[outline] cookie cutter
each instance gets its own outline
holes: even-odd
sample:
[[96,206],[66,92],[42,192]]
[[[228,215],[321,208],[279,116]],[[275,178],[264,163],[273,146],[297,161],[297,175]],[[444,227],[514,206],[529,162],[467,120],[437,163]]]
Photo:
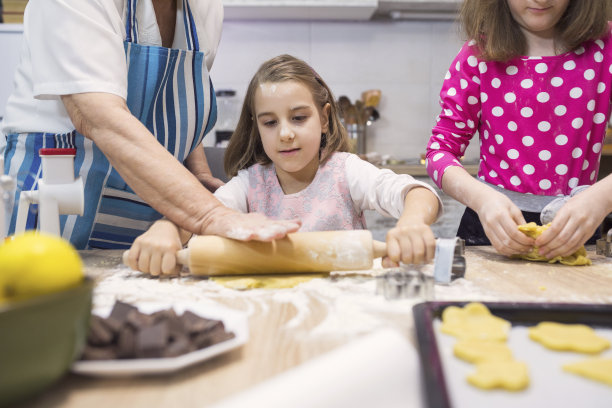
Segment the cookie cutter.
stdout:
[[612,257],[612,227],[607,233],[606,238],[601,238],[596,241],[596,255],[602,255],[608,257]]

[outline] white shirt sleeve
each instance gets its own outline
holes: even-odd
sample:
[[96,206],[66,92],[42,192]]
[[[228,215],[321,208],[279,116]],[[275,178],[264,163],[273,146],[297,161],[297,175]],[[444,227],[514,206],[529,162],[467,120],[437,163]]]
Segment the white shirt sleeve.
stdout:
[[249,179],[248,170],[244,169],[239,171],[237,175],[231,179],[224,185],[216,190],[214,194],[216,198],[220,201],[227,207],[243,213],[248,213],[247,195],[249,183]]
[[374,210],[383,215],[398,219],[402,214],[406,194],[414,187],[424,187],[430,190],[438,198],[439,209],[436,219],[442,214],[442,202],[435,190],[429,185],[406,174],[397,174],[388,169],[381,169],[355,155],[351,155],[346,159],[345,170],[351,194],[356,210]]

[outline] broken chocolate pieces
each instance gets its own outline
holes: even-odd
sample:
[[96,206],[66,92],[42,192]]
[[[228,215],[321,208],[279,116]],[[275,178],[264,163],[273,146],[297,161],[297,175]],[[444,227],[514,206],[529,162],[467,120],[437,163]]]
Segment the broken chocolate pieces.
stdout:
[[201,317],[191,311],[186,311],[181,315],[177,315],[173,309],[167,309],[148,314],[141,312],[134,306],[117,300],[108,318],[102,318],[92,314],[86,346],[82,356],[82,360],[104,360],[142,358],[154,358],[175,357],[225,341],[235,337],[234,333],[226,331],[222,321]]

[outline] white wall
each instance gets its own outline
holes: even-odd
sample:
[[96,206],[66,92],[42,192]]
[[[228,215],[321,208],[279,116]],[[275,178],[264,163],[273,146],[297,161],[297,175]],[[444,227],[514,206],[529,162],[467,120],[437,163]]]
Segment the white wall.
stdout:
[[[307,61],[328,83],[336,96],[345,95],[353,101],[366,89],[381,88],[383,96],[379,108],[381,118],[368,129],[368,150],[391,155],[396,159],[417,158],[423,153],[432,127],[439,112],[438,96],[444,75],[462,43],[456,25],[449,21],[396,21],[328,22],[226,21],[220,46],[211,74],[216,89],[231,88],[236,90],[241,101],[252,76],[262,62],[279,54],[288,53]],[[465,159],[477,159],[478,147],[476,142],[471,144]],[[207,137],[207,144],[213,143],[213,137]]]
[[12,24],[0,24],[0,119],[4,114],[6,102],[13,88],[13,75],[18,63],[21,47],[22,29],[22,25]]

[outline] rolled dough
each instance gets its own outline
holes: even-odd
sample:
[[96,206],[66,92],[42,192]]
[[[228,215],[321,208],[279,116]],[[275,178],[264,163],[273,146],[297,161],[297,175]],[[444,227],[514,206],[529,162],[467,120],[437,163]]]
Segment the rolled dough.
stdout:
[[241,276],[234,276],[218,277],[210,278],[214,281],[225,287],[238,290],[259,289],[279,289],[292,288],[302,283],[304,283],[316,278],[325,278],[329,276],[328,274],[303,274],[283,275],[275,274],[273,275]]
[[601,358],[597,358],[564,365],[563,368],[565,371],[580,375],[593,380],[599,381],[612,386],[612,358],[605,359]]
[[462,340],[473,339],[483,340],[506,341],[511,324],[507,321],[491,314],[488,308],[480,302],[467,303],[463,308],[454,306],[450,306],[445,309],[442,314],[442,320],[441,331]]
[[554,322],[541,322],[536,326],[529,328],[529,337],[550,349],[564,351],[573,351],[585,353],[598,353],[610,347],[610,341],[597,335],[595,331],[590,327],[582,324],[565,324]]
[[[549,263],[554,263],[559,262],[566,265],[573,266],[592,265],[591,261],[587,256],[587,255],[584,245],[574,253],[568,256],[558,256],[548,260],[546,257],[540,255],[537,247],[533,247],[529,253],[513,256],[518,258],[535,261],[545,261]],[[547,224],[540,226],[533,222],[530,223],[518,226],[518,229],[526,235],[534,239],[540,236],[551,224]]]

